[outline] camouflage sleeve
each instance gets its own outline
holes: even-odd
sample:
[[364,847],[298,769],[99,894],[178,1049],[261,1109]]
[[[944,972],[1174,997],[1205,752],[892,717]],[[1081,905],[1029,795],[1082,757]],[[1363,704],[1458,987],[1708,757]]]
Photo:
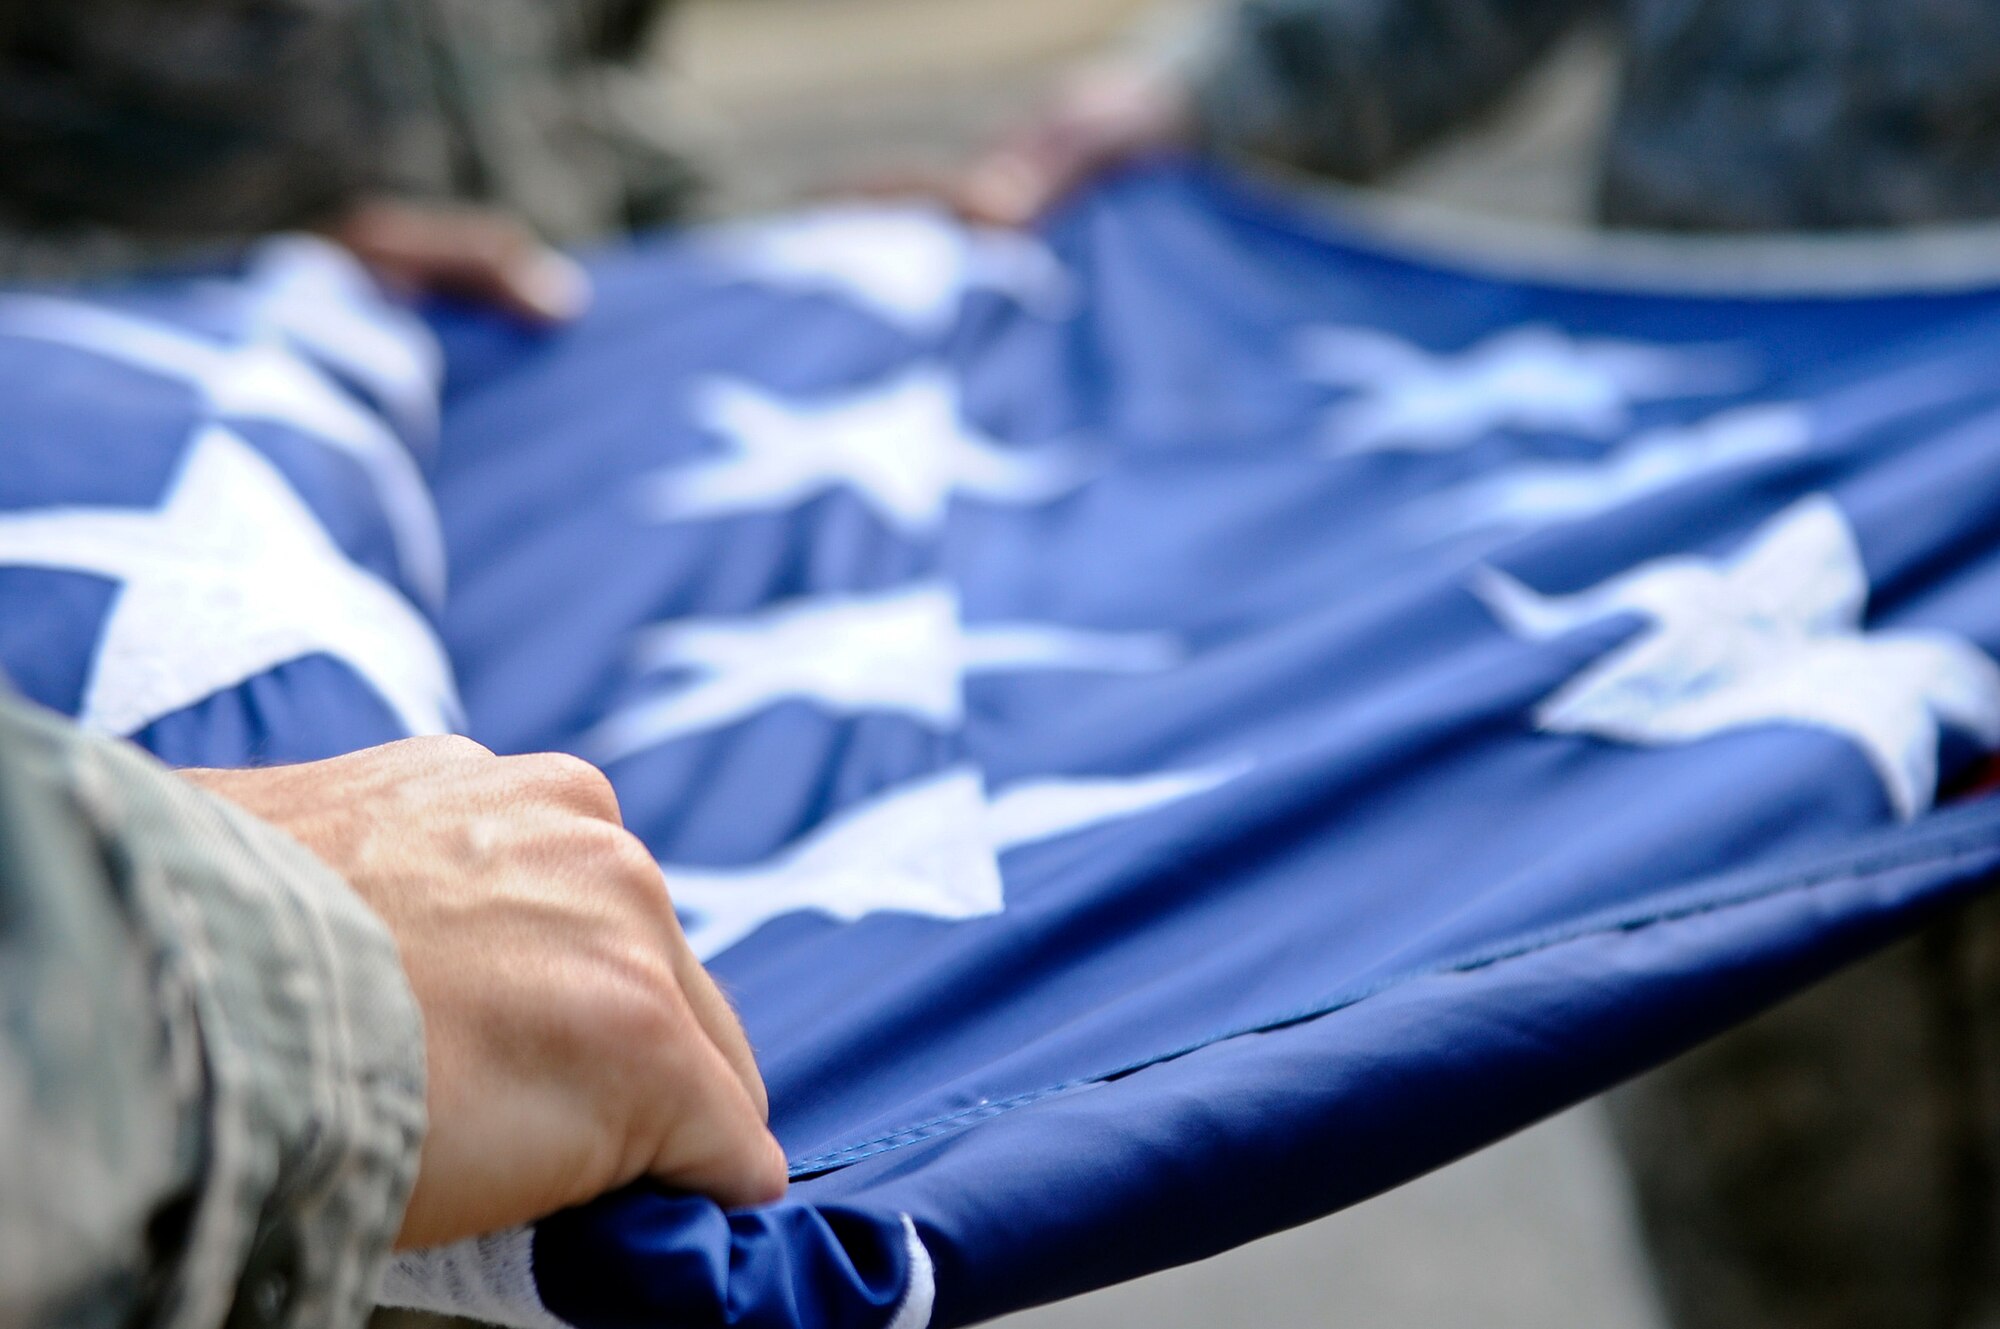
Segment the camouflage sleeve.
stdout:
[[1583,15],[1597,8],[1597,0],[1242,0],[1215,15],[1191,60],[1203,131],[1215,146],[1283,160],[1350,180],[1369,180],[1403,161],[1412,152],[1491,105]]
[[361,1322],[412,1181],[424,1122],[421,1026],[388,934],[344,883],[283,834],[193,789],[130,749],[0,697],[0,1237],[0,1324],[265,1329],[294,1324],[349,1329]]
[[591,50],[602,58],[629,62],[641,57],[673,7],[672,0],[596,0],[596,5],[583,7],[589,15],[592,29]]
[[0,280],[55,280],[112,275],[192,258],[211,245],[316,223],[334,214],[373,181],[380,129],[360,79],[368,7],[386,0],[9,0],[0,6]]

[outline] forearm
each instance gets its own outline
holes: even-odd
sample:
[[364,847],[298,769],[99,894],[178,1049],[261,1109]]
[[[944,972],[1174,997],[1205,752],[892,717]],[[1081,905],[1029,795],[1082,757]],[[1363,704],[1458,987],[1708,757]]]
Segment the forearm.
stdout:
[[424,1119],[421,1026],[387,934],[340,880],[285,836],[187,785],[132,751],[0,699],[0,945],[6,1006],[57,1018],[7,1021],[0,1033],[0,1059],[15,1064],[7,1082],[25,1089],[0,1111],[0,1150],[9,1160],[0,1194],[0,1322],[33,1324],[70,1317],[145,1324],[218,1325],[240,1304],[270,1325],[356,1326],[364,1313],[414,1175]]
[[1190,53],[1198,131],[1215,147],[1285,160],[1345,179],[1368,180],[1399,164],[1413,152],[1491,105],[1595,4],[1597,0],[1244,0],[1214,12],[1205,37]]

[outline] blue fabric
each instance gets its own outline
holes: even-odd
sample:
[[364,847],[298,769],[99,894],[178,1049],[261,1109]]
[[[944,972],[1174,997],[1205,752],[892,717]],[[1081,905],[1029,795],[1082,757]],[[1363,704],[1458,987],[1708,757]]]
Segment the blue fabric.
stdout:
[[[1495,279],[1394,257],[1283,201],[1200,171],[1168,166],[1113,182],[1053,222],[1042,261],[987,237],[950,317],[932,321],[878,292],[776,270],[738,235],[664,238],[594,259],[599,302],[574,329],[531,337],[464,310],[432,312],[448,371],[433,483],[453,580],[439,621],[471,734],[499,751],[573,750],[603,761],[757,1046],[796,1183],[782,1204],[742,1214],[642,1185],[542,1223],[533,1238],[535,1284],[546,1309],[574,1326],[959,1324],[1189,1259],[1362,1199],[1563,1107],[1712,1034],[1975,889],[2000,865],[2000,806],[1937,807],[2000,741],[2000,290],[1840,298],[1699,298]],[[53,504],[158,505],[198,420],[157,386],[43,346],[0,343],[0,393],[37,427],[0,483],[0,666],[45,703],[80,710],[114,581],[7,565],[5,514]],[[150,724],[138,737],[174,760],[237,762],[363,745],[399,731],[391,683],[331,652],[289,661]],[[377,495],[297,436],[241,429],[305,500],[346,560],[421,607]],[[803,479],[741,460],[790,436],[875,458]],[[916,645],[877,657],[856,646],[889,606]],[[837,610],[823,637],[782,634]],[[932,505],[939,466],[963,482]]]
[[[196,274],[105,291],[0,294],[0,401],[5,401],[5,466],[0,468],[0,669],[24,696],[61,712],[85,715],[92,680],[113,691],[144,692],[157,673],[185,679],[186,705],[141,707],[115,729],[175,764],[221,766],[312,760],[407,736],[413,731],[350,659],[314,648],[265,665],[241,640],[270,605],[212,576],[221,555],[259,556],[276,547],[200,548],[216,526],[202,517],[174,528],[107,538],[105,524],[163,514],[189,474],[198,443],[223,430],[233,454],[257,457],[311,517],[304,535],[325,546],[312,561],[395,604],[403,617],[391,631],[430,651],[437,587],[418,584],[410,549],[441,540],[419,463],[436,439],[395,419],[340,359],[320,356],[314,330],[277,311],[272,298],[302,276],[323,284],[324,312],[358,318],[414,366],[437,354],[427,328],[365,287],[357,270],[328,246],[278,241],[239,271]],[[69,566],[59,519],[67,515],[110,557],[139,560],[180,591],[185,634],[165,633],[148,659],[107,659],[109,623],[135,597],[108,567]],[[211,641],[194,639],[207,623],[230,626]],[[456,713],[447,680],[438,697],[443,714]],[[268,358],[227,360],[248,349]],[[205,692],[207,678],[235,684]]]

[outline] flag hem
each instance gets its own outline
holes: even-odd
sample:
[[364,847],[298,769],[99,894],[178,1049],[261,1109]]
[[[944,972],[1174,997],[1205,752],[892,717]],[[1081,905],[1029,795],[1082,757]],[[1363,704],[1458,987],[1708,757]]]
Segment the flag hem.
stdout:
[[1310,237],[1349,246],[1361,243],[1382,255],[1487,279],[1570,289],[1611,289],[1622,293],[1767,299],[1954,293],[2000,285],[2000,222],[1936,223],[1897,229],[1739,234],[1602,229],[1487,215],[1374,189],[1314,178],[1276,164],[1234,162],[1226,172],[1211,165],[1205,173],[1230,192],[1255,195],[1261,211],[1275,211]]
[[1162,1053],[885,1132],[855,1145],[794,1160],[789,1171],[793,1181],[821,1176],[877,1156],[922,1143],[1055,1096],[1093,1084],[1109,1082],[1235,1039],[1268,1033],[1328,1016],[1400,987],[1434,977],[1480,970],[1595,936],[1632,931],[1750,905],[1779,896],[1839,883],[1856,883],[1912,868],[1944,866],[1993,851],[2000,828],[2000,798],[1971,806],[1944,827],[1934,823],[1887,829],[1894,848],[1845,847],[1837,860],[1815,859],[1812,866],[1748,869],[1723,874],[1721,884],[1677,888],[1650,909],[1640,914],[1598,913],[1578,925],[1529,933],[1448,961],[1401,972],[1254,1024],[1234,1027]]

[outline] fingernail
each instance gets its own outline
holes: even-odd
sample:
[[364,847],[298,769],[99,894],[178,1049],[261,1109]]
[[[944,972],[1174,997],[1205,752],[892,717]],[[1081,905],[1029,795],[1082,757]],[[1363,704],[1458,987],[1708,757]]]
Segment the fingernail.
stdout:
[[520,275],[523,294],[536,311],[553,321],[570,321],[580,316],[589,306],[593,294],[589,276],[582,266],[567,256],[551,251],[546,251],[534,259]]

